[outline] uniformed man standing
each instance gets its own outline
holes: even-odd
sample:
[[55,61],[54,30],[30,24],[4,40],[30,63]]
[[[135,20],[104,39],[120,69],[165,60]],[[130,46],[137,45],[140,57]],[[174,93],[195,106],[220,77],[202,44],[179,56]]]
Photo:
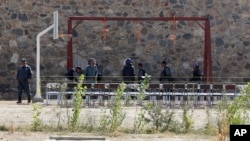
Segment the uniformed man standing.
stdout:
[[32,102],[31,101],[31,95],[30,84],[32,77],[32,72],[31,68],[27,63],[26,59],[22,59],[21,62],[22,63],[20,67],[18,69],[16,78],[18,82],[18,99],[17,104],[22,103],[22,91],[24,90],[26,92],[28,99],[28,103]]

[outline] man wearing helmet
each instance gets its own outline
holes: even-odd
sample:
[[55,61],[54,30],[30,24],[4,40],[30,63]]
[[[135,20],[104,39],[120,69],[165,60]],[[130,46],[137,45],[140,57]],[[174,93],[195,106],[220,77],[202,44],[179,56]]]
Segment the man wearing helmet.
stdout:
[[193,66],[193,76],[190,80],[190,81],[199,82],[201,81],[201,77],[202,75],[198,62],[195,62]]
[[125,66],[123,67],[122,74],[124,82],[124,83],[128,84],[130,83],[134,83],[135,79],[135,67],[133,66],[131,58],[127,58],[125,62]]

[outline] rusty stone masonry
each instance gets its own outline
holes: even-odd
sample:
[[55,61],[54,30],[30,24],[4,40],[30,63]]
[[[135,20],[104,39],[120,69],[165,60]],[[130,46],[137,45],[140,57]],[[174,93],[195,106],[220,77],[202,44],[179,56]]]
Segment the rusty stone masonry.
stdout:
[[[215,82],[238,83],[245,83],[249,81],[250,77],[250,65],[249,61],[250,53],[250,18],[249,14],[250,10],[250,3],[246,0],[241,0],[237,1],[233,0],[224,1],[216,0],[201,0],[197,1],[191,0],[157,0],[153,1],[147,0],[142,1],[122,0],[87,0],[83,1],[77,0],[24,0],[12,1],[2,0],[0,3],[0,67],[0,99],[6,97],[11,99],[16,97],[16,72],[19,65],[19,60],[23,57],[27,59],[33,70],[34,76],[32,88],[34,93],[35,89],[36,51],[36,37],[38,33],[49,26],[53,23],[53,11],[59,11],[59,34],[67,34],[67,21],[69,16],[101,16],[106,17],[110,16],[125,17],[167,17],[172,15],[189,17],[194,16],[200,17],[205,16],[210,18],[211,25],[212,65],[214,80]],[[104,81],[121,81],[120,75],[124,60],[127,56],[132,59],[137,71],[137,63],[142,62],[148,74],[152,75],[152,81],[157,82],[161,70],[160,65],[161,61],[166,60],[172,71],[173,76],[177,78],[181,81],[185,81],[192,76],[192,66],[195,61],[200,63],[201,68],[203,68],[204,31],[200,26],[204,26],[204,23],[189,22],[181,21],[176,23],[172,22],[146,21],[142,22],[114,21],[106,21],[106,27],[108,30],[105,41],[103,40],[104,32],[104,26],[103,22],[85,21],[79,24],[73,32],[73,42],[74,66],[80,66],[84,68],[87,64],[88,58],[92,57],[96,58],[99,64],[103,66]],[[41,37],[41,74],[42,88],[44,88],[44,84],[49,81],[63,81],[67,63],[67,39],[63,38],[53,40],[52,31]],[[176,39],[176,43],[170,39],[171,35],[175,35]],[[79,23],[74,22],[74,26]]]

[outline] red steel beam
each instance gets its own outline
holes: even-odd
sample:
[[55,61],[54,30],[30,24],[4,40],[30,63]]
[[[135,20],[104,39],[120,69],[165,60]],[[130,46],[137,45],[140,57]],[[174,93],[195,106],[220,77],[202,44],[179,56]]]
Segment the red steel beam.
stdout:
[[[68,40],[67,55],[67,68],[68,70],[72,68],[73,68],[73,44],[72,46],[73,43],[72,38],[71,36],[69,40]],[[72,34],[72,20],[69,19],[68,22],[68,34]]]
[[[205,35],[204,54],[204,80],[207,84],[207,82],[213,83],[212,68],[211,48],[211,40],[210,25],[209,18],[207,17],[150,17],[146,18],[142,17],[87,17],[77,16],[73,16],[68,18],[68,34],[72,34],[72,21],[77,20],[81,20],[79,21],[86,20],[115,20],[120,21],[118,20],[131,21],[139,21],[137,20],[144,21],[174,21],[172,20],[181,21],[181,20],[188,21],[205,21]],[[67,69],[69,69],[73,67],[73,53],[72,38],[69,39],[68,43],[67,62]]]
[[197,21],[196,22],[205,32],[205,27],[202,25]]
[[108,20],[118,20],[135,21],[139,21],[137,20],[143,21],[147,20],[152,21],[168,21],[175,20],[180,21],[178,20],[193,21],[205,21],[209,19],[206,17],[150,17],[146,18],[142,17],[88,17],[76,16],[72,16],[74,17],[69,17],[70,20],[105,20],[103,19]]
[[81,21],[75,25],[72,29],[74,30],[76,28],[78,28],[76,27],[82,23],[82,21]]
[[214,83],[213,82],[212,66],[212,62],[211,47],[211,37],[210,26],[210,22],[211,21],[207,20],[205,22],[205,52],[206,50],[205,54],[206,53],[204,57],[206,59],[204,60],[206,63],[206,65],[204,65],[204,69],[208,72],[204,75],[207,75],[205,76],[206,78],[206,82]]

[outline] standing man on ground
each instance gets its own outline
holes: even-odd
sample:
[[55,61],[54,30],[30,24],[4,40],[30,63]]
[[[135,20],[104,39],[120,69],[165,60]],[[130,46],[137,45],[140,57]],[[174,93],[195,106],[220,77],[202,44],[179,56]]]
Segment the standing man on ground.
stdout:
[[22,63],[20,67],[18,69],[16,78],[18,83],[18,99],[17,104],[22,103],[22,91],[24,90],[26,92],[28,100],[28,103],[32,102],[31,101],[31,93],[30,84],[32,77],[32,72],[31,68],[27,63],[26,59],[22,59],[21,62]]

